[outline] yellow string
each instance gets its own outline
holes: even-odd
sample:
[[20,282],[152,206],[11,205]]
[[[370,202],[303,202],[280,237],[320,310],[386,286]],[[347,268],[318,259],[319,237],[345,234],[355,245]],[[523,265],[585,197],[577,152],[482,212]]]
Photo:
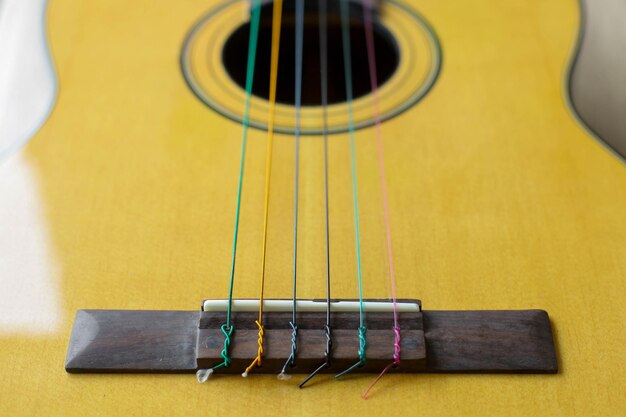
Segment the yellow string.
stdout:
[[264,336],[263,315],[264,288],[265,274],[268,219],[270,188],[270,182],[272,158],[272,152],[274,132],[274,119],[276,96],[277,77],[280,37],[282,10],[282,0],[275,0],[273,7],[271,58],[269,100],[269,110],[266,160],[265,183],[264,214],[262,254],[262,264],[261,287],[259,301],[259,316],[256,322],[259,329],[258,336],[258,351],[257,356],[246,369],[243,375],[245,376],[256,366],[261,366],[262,361]]

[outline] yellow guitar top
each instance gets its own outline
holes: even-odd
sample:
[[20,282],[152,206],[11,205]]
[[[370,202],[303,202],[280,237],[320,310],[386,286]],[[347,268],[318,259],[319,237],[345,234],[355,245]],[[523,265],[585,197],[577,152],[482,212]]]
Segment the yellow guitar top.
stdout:
[[[382,123],[385,151],[398,297],[421,299],[425,309],[546,309],[551,317],[559,363],[557,375],[386,375],[366,402],[358,396],[373,376],[353,376],[337,382],[321,376],[299,391],[297,378],[284,382],[271,375],[223,376],[201,385],[190,375],[69,375],[63,367],[74,315],[80,308],[194,310],[204,298],[223,298],[227,295],[241,130],[237,120],[244,90],[228,77],[218,55],[203,62],[204,43],[221,42],[249,17],[246,2],[235,2],[214,24],[200,25],[207,12],[223,5],[222,0],[189,1],[52,0],[47,9],[47,32],[59,90],[50,116],[33,138],[0,166],[2,177],[15,169],[27,173],[27,185],[15,185],[1,201],[23,200],[33,222],[5,221],[7,229],[0,231],[0,247],[19,255],[4,263],[25,266],[2,270],[0,337],[0,415],[126,416],[137,415],[300,415],[551,416],[626,415],[626,307],[626,170],[622,162],[581,125],[568,105],[567,77],[579,30],[580,10],[576,0],[479,1],[475,2],[410,0],[381,4],[381,19],[397,37],[398,70],[380,90],[382,108],[394,115]],[[325,297],[323,147],[315,128],[316,106],[303,109],[304,128],[312,130],[301,141],[299,297]],[[293,205],[293,136],[279,132],[274,140],[265,296],[291,297]],[[333,298],[356,298],[357,291],[348,136],[345,132],[329,136],[331,256]],[[384,233],[374,127],[356,130],[365,297],[388,297]],[[258,298],[266,133],[253,127],[249,132],[235,291],[236,298]],[[292,107],[278,103],[276,124],[288,132],[292,125]],[[367,125],[371,94],[355,99],[355,118]],[[254,97],[251,113],[252,122],[262,124],[266,100]],[[342,130],[345,106],[338,102],[329,113],[332,126]],[[20,229],[35,233],[36,246],[19,247]],[[14,310],[22,299],[33,299],[26,309]],[[402,112],[411,92],[421,95]],[[411,27],[409,14],[427,25]],[[193,44],[189,37],[193,27],[199,28]]]

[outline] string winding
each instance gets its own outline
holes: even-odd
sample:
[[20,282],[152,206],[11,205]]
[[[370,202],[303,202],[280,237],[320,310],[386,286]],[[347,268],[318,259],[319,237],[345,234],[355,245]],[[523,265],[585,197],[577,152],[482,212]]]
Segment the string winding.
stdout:
[[261,366],[262,356],[264,352],[263,341],[264,331],[264,327],[259,320],[256,320],[255,323],[259,329],[258,333],[258,337],[257,341],[258,345],[257,357],[253,361],[245,370],[242,374],[243,377],[247,377],[249,372],[256,366]]
[[228,328],[226,324],[221,326],[221,330],[225,337],[223,350],[221,352],[221,357],[223,358],[223,362],[219,364],[213,368],[214,370],[219,368],[223,366],[225,367],[229,367],[231,363],[231,360],[228,354],[231,342],[231,336],[235,327]]
[[358,351],[359,359],[357,362],[345,370],[334,376],[335,379],[337,379],[364,365],[366,360],[365,358],[366,338],[365,339],[366,328],[363,326],[359,326],[359,335],[358,333],[360,347]]
[[295,366],[295,356],[297,349],[297,335],[298,329],[294,322],[290,321],[289,323],[292,329],[291,340],[291,352],[277,377],[280,380],[287,380],[291,378],[291,375],[286,374],[286,368],[289,366]]

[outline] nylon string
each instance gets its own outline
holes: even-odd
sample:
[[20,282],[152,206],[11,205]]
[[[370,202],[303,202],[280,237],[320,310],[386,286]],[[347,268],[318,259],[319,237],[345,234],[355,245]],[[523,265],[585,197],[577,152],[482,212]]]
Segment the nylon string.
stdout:
[[363,16],[369,69],[370,81],[374,102],[375,124],[377,135],[377,145],[379,168],[383,201],[383,212],[385,223],[387,250],[389,265],[389,277],[391,285],[392,301],[393,305],[394,333],[394,348],[393,361],[388,365],[381,372],[368,387],[362,396],[366,400],[371,389],[390,368],[397,367],[400,363],[400,343],[401,339],[397,307],[395,276],[394,272],[392,246],[387,193],[387,183],[385,174],[384,153],[382,137],[381,119],[379,110],[377,77],[375,49],[373,31],[373,26],[370,0],[363,0]]
[[297,349],[297,336],[298,330],[296,318],[297,292],[298,221],[299,167],[300,135],[300,120],[301,100],[302,78],[304,7],[304,0],[296,0],[295,48],[295,135],[294,139],[295,143],[295,175],[294,198],[294,221],[293,244],[294,248],[293,259],[293,274],[292,319],[290,325],[292,329],[291,346],[291,352],[280,372],[278,376],[279,379],[288,379],[286,372],[287,366],[295,366],[295,357]]
[[325,361],[320,365],[299,384],[299,388],[301,388],[323,369],[330,366],[330,362],[332,347],[332,332],[330,320],[331,284],[330,257],[330,237],[329,214],[329,190],[328,167],[328,130],[327,125],[328,117],[327,113],[328,95],[327,44],[327,0],[318,0],[319,37],[320,49],[320,70],[322,111],[323,133],[324,173],[325,209],[326,256],[326,322],[324,328],[326,343],[324,354]]
[[363,300],[363,292],[361,260],[360,232],[359,223],[358,197],[355,146],[355,131],[353,119],[353,110],[352,71],[351,52],[349,4],[348,0],[341,0],[340,5],[341,25],[346,96],[348,111],[348,123],[350,151],[353,204],[355,231],[355,240],[359,305],[359,323],[358,334],[359,340],[358,361],[352,366],[335,376],[336,379],[365,364],[366,360],[366,333],[365,316]]
[[264,204],[264,215],[261,266],[261,283],[259,299],[259,313],[258,318],[255,322],[258,328],[258,345],[257,356],[250,364],[242,374],[245,378],[251,370],[256,366],[261,366],[264,349],[264,333],[263,316],[264,290],[266,266],[266,259],[267,239],[271,173],[273,144],[277,78],[281,23],[282,11],[282,0],[274,0],[273,9],[271,51],[270,81],[269,100],[269,109],[267,135]]
[[233,239],[227,309],[226,322],[221,326],[221,330],[224,335],[224,343],[221,355],[223,361],[210,369],[202,369],[197,372],[197,377],[200,382],[205,382],[214,370],[224,367],[229,367],[231,363],[230,352],[231,337],[235,327],[231,324],[232,312],[232,304],[236,261],[241,202],[242,190],[249,123],[250,98],[251,99],[258,39],[259,26],[261,7],[260,0],[252,0],[251,20],[250,27],[247,62],[244,111],[242,123],[242,133],[239,176],[238,180]]

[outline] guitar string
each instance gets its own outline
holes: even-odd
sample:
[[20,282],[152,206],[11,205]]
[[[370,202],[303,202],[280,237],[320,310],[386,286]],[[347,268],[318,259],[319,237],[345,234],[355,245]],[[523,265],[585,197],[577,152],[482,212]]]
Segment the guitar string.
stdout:
[[269,211],[270,187],[274,130],[275,109],[279,51],[282,9],[283,0],[274,0],[273,9],[271,46],[269,108],[267,138],[265,178],[264,213],[262,246],[261,269],[261,285],[259,299],[259,311],[258,318],[255,322],[258,328],[258,337],[257,341],[258,345],[257,355],[254,359],[241,375],[246,378],[248,374],[255,366],[261,366],[264,349],[264,332],[263,317],[264,289],[266,269],[266,260],[267,238]]
[[288,366],[295,366],[295,359],[297,348],[297,336],[298,330],[297,321],[297,266],[298,244],[298,205],[299,183],[299,164],[300,142],[300,120],[302,77],[303,41],[304,0],[296,0],[295,27],[295,132],[294,138],[295,144],[295,175],[294,198],[294,223],[293,244],[294,248],[293,259],[293,290],[292,319],[290,325],[292,329],[291,346],[291,352],[278,375],[278,379],[284,380],[289,378],[285,372]]
[[363,16],[371,87],[373,95],[375,118],[375,122],[377,137],[377,145],[379,168],[383,201],[383,211],[385,223],[387,250],[389,265],[389,277],[391,285],[392,301],[393,305],[394,335],[394,348],[393,361],[385,367],[382,371],[367,388],[361,396],[366,399],[371,389],[390,368],[397,367],[400,363],[400,343],[401,339],[397,307],[395,275],[394,273],[393,258],[387,192],[387,183],[385,174],[384,153],[383,146],[381,121],[379,108],[375,48],[373,32],[372,12],[371,11],[372,5],[370,0],[363,0]]
[[246,74],[245,97],[243,120],[239,175],[238,181],[233,239],[229,285],[226,321],[220,328],[224,336],[223,350],[221,352],[222,362],[207,370],[205,369],[198,370],[197,375],[199,382],[205,382],[210,375],[217,369],[224,367],[229,367],[232,361],[230,357],[230,353],[231,337],[234,330],[234,326],[231,322],[232,314],[232,306],[235,272],[237,249],[241,202],[247,140],[247,135],[249,127],[249,115],[255,66],[259,27],[261,8],[261,0],[253,0],[251,15]]
[[324,353],[325,359],[323,363],[311,373],[299,384],[299,388],[303,388],[305,384],[309,381],[323,369],[330,367],[331,362],[332,340],[332,332],[330,319],[331,285],[330,252],[329,200],[328,151],[328,131],[327,124],[328,120],[327,109],[328,100],[327,41],[327,0],[318,0],[318,7],[320,54],[320,74],[321,90],[323,133],[324,175],[325,205],[326,261],[326,322],[324,328],[326,340],[326,345]]
[[352,184],[353,204],[355,231],[355,239],[359,304],[359,326],[358,330],[359,346],[358,354],[359,358],[357,362],[334,377],[337,378],[347,374],[355,369],[364,365],[366,361],[366,329],[363,296],[360,237],[358,201],[357,176],[356,169],[355,131],[353,119],[353,115],[352,102],[353,98],[352,83],[352,74],[349,6],[348,0],[341,0],[340,5],[341,25],[346,96],[348,111],[348,120],[350,151]]

